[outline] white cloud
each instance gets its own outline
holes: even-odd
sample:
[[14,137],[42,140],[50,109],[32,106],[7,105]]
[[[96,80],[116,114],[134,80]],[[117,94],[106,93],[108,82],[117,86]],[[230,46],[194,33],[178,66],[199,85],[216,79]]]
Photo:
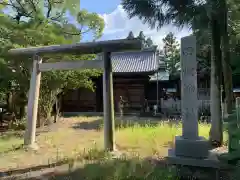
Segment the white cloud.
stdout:
[[147,24],[144,24],[136,17],[129,19],[126,12],[123,9],[121,5],[119,5],[114,11],[108,14],[102,14],[101,16],[104,20],[106,25],[105,26],[104,33],[102,39],[106,40],[109,39],[115,39],[128,37],[127,36],[130,31],[132,31],[136,37],[138,35],[140,31],[143,31],[145,36],[150,37],[154,42],[156,44],[161,48],[163,47],[162,39],[170,32],[174,33],[178,40],[182,37],[189,35],[191,32],[189,29],[185,28],[181,30],[171,25],[167,25],[163,27],[159,30],[153,30],[149,28]]

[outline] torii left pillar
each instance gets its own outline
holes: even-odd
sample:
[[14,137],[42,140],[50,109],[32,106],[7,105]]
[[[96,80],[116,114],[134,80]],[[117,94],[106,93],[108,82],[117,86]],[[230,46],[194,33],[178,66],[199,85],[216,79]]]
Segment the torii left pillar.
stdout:
[[106,151],[108,151],[112,152],[116,150],[115,147],[115,138],[114,134],[115,130],[114,110],[113,91],[113,79],[112,68],[111,57],[111,53],[105,51],[103,54],[104,59],[104,63],[103,82],[103,93],[104,113],[104,146]]
[[42,63],[42,59],[40,57],[36,56],[34,56],[33,63],[32,73],[30,82],[30,86],[28,98],[27,117],[27,125],[25,133],[24,141],[24,145],[28,148],[33,150],[37,150],[38,148],[37,144],[36,143],[36,131],[37,117],[38,109],[39,93],[40,89],[41,73],[39,70],[39,64]]

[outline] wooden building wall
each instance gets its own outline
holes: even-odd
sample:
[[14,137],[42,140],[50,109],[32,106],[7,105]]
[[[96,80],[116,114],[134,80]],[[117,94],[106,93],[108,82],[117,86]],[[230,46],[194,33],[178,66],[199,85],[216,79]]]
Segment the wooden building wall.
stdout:
[[94,92],[90,90],[82,88],[80,89],[72,90],[67,92],[63,97],[62,102],[62,110],[65,112],[78,112],[80,108],[82,111],[83,112],[87,112],[96,111],[96,92]]
[[[133,112],[134,111],[139,111],[144,100],[145,96],[145,90],[149,79],[147,75],[117,75],[113,77],[113,81],[114,103],[115,111],[118,111],[118,103],[121,95],[128,103],[127,111]],[[67,112],[103,112],[103,96],[102,81],[102,76],[94,80],[96,88],[94,92],[90,90],[82,88],[76,90],[72,90],[67,93],[63,96],[62,103],[62,111]]]
[[132,78],[117,77],[114,83],[114,95],[115,111],[118,111],[118,103],[120,99],[120,96],[122,96],[124,100],[126,100],[128,105],[127,110],[132,112],[135,111],[139,111],[144,100],[145,96],[145,90],[148,79],[147,77],[130,77]]

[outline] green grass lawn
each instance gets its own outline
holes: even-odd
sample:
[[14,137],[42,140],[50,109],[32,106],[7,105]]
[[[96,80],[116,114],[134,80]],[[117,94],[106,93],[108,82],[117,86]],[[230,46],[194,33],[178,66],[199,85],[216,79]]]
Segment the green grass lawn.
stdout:
[[19,133],[10,132],[6,132],[8,133],[1,134],[0,137],[0,154],[3,153],[17,149],[23,144],[23,140],[22,135],[17,134]]
[[[162,159],[167,155],[167,150],[174,146],[174,137],[177,135],[181,135],[181,124],[170,125],[169,123],[163,123],[154,119],[145,120],[130,118],[122,120],[116,119],[116,132],[115,136],[117,149],[125,154],[124,158],[120,160],[111,160],[105,157],[106,153],[102,153],[103,147],[103,122],[101,117],[77,117],[73,118],[66,118],[60,122],[56,126],[53,131],[40,134],[37,138],[37,141],[40,147],[39,151],[37,153],[31,152],[27,152],[15,149],[23,144],[23,138],[15,135],[10,135],[0,138],[0,152],[10,151],[1,155],[0,169],[4,169],[19,168],[39,165],[57,161],[63,158],[82,158],[81,165],[82,167],[84,163],[84,168],[80,167],[78,171],[74,171],[73,176],[81,172],[83,178],[93,180],[100,176],[104,179],[137,179],[132,177],[147,177],[144,179],[150,179],[154,176],[160,177],[164,179],[171,179],[173,174],[169,168],[160,169],[145,159],[153,156]],[[210,127],[208,124],[199,124],[199,134],[204,137],[208,138]],[[224,134],[224,141],[226,144],[227,138],[226,131]]]

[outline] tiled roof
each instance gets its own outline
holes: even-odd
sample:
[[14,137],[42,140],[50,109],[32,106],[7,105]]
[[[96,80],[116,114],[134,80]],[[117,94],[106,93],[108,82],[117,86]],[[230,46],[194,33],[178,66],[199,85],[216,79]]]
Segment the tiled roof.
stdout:
[[[157,60],[155,51],[151,50],[141,50],[143,51],[139,51],[119,52],[113,52],[111,57],[112,63],[113,72],[117,73],[136,72],[152,72],[156,71],[159,67],[159,65],[158,60]],[[98,60],[102,60],[102,54],[99,54],[96,59]]]

